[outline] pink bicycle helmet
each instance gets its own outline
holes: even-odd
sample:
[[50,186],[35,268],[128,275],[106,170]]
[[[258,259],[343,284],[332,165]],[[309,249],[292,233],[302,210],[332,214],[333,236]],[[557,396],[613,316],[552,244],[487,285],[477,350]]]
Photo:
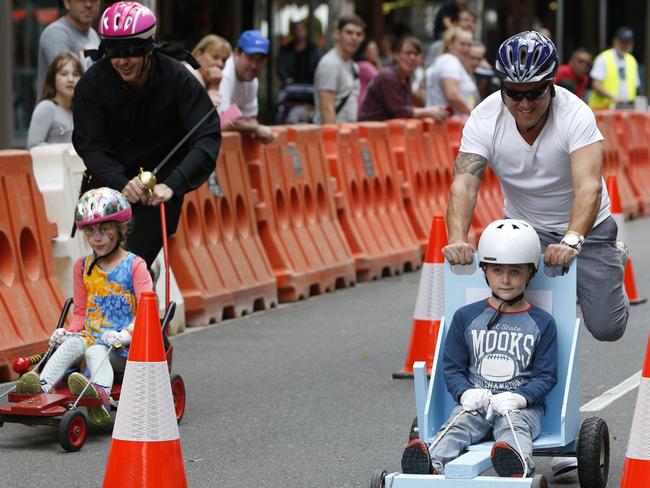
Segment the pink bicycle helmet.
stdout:
[[102,188],[92,189],[84,193],[80,198],[77,204],[75,212],[75,223],[78,229],[97,223],[112,221],[120,223],[130,221],[132,214],[131,207],[127,199],[119,192],[111,188],[103,187]]
[[156,24],[156,16],[150,9],[136,2],[121,1],[113,4],[104,11],[99,24],[99,34],[104,39],[148,39],[152,37],[154,33]]

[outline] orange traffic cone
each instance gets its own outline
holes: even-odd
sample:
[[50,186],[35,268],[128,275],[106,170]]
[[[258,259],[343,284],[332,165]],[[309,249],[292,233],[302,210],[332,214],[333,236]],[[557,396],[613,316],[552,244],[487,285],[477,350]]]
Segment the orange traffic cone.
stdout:
[[414,378],[412,366],[415,361],[426,361],[427,374],[430,374],[433,362],[436,343],[444,306],[444,257],[441,249],[448,243],[444,216],[434,216],[422,270],[412,326],[412,331],[404,366],[402,370],[392,375],[394,379]]
[[[618,234],[617,239],[626,243],[625,221],[619,194],[617,180],[616,176],[612,175],[607,177],[606,184],[611,203],[611,213],[618,226]],[[624,283],[630,304],[635,305],[647,302],[647,298],[640,298],[637,293],[636,285],[634,275],[631,256],[628,256],[624,278]]]
[[647,486],[650,475],[650,408],[647,403],[650,398],[650,337],[649,335],[644,365],[641,376],[637,398],[623,471],[620,488],[636,488]]
[[187,488],[187,483],[171,387],[155,293],[145,291],[140,297],[135,323],[135,328],[124,376],[118,411],[115,422],[103,487],[156,488]]

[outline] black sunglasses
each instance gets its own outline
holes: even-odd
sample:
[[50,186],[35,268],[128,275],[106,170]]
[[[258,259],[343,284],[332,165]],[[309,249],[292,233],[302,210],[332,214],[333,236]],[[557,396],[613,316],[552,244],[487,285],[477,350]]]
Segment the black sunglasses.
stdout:
[[117,58],[138,57],[142,57],[147,54],[147,50],[146,46],[127,46],[111,47],[107,46],[105,49],[105,55],[110,59]]
[[550,83],[546,85],[546,86],[530,90],[525,91],[513,90],[503,87],[501,89],[502,93],[508,98],[513,101],[517,102],[521,101],[525,98],[531,101],[536,101],[542,98],[546,93],[550,87]]

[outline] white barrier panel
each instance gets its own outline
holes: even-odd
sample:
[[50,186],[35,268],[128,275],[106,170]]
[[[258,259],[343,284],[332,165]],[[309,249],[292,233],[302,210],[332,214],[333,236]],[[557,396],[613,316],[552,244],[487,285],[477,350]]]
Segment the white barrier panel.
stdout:
[[[53,251],[56,273],[66,296],[73,296],[73,265],[78,257],[92,253],[81,232],[77,233],[74,238],[70,237],[74,220],[74,211],[78,196],[85,165],[70,143],[65,144],[44,144],[31,149],[34,176],[39,189],[43,196],[48,220],[57,223],[59,235],[53,239]],[[169,328],[169,334],[173,335],[185,329],[185,311],[183,298],[173,275],[173,270],[170,270],[170,298],[177,304],[176,314]],[[161,253],[157,258],[163,271],[156,287],[158,302],[164,310],[164,264]]]

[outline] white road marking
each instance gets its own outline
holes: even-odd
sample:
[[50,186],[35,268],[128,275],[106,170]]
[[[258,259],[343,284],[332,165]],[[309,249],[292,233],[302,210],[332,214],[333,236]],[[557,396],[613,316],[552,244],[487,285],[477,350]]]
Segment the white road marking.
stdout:
[[603,409],[622,396],[638,387],[640,382],[641,371],[639,371],[627,379],[585,404],[580,409],[581,412],[596,412]]

